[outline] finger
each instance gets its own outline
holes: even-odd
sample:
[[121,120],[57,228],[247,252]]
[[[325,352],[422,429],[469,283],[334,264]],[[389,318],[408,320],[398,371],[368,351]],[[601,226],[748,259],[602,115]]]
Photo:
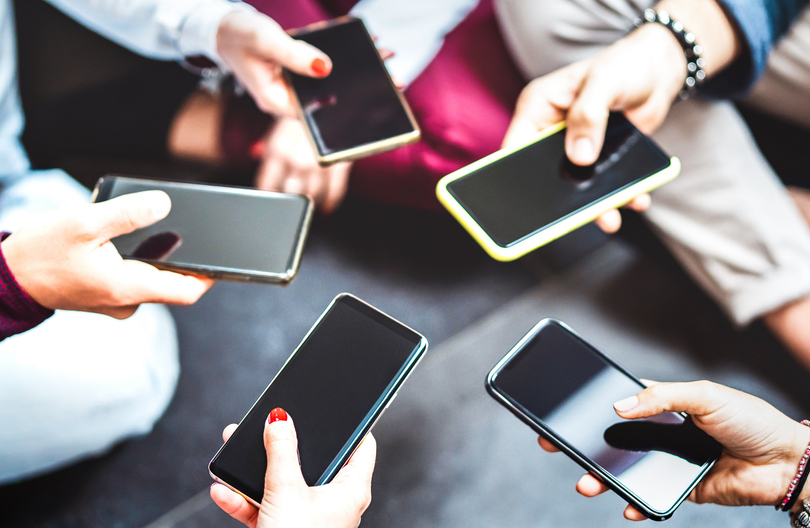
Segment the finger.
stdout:
[[642,521],[647,520],[647,517],[632,506],[628,505],[624,511],[624,517],[629,520],[634,521]]
[[223,438],[223,442],[227,442],[230,437],[236,429],[237,428],[237,424],[229,424],[229,425],[225,427],[222,434]]
[[395,54],[392,50],[384,49],[378,49],[378,52],[382,60],[385,61],[395,56]]
[[280,488],[290,486],[306,486],[300,469],[297,447],[297,437],[293,422],[283,409],[277,408],[271,411],[265,424],[264,433],[264,441],[267,457],[267,469],[265,477],[265,496],[271,495]]
[[589,497],[594,497],[606,492],[610,489],[590,474],[585,474],[578,482],[576,486],[577,491],[584,496]]
[[213,279],[187,275],[165,270],[160,270],[146,263],[132,260],[124,260],[122,277],[118,278],[120,286],[120,304],[128,306],[146,303],[155,303],[185,305],[193,304],[215,283]]
[[326,197],[328,172],[324,169],[320,168],[314,168],[314,169],[307,171],[307,175],[303,181],[305,188],[303,193],[312,199],[316,205],[321,206]]
[[256,185],[258,189],[272,191],[282,191],[283,189],[285,164],[276,157],[271,155],[270,157],[265,157],[258,170],[256,178]]
[[86,228],[96,239],[105,241],[120,235],[129,233],[135,230],[152,224],[164,218],[169,214],[171,207],[171,200],[165,192],[157,190],[151,190],[121,196],[102,202],[90,205],[87,209],[87,221]]
[[727,403],[733,390],[707,381],[684,383],[661,383],[650,386],[637,394],[615,403],[614,408],[618,414],[624,418],[631,419],[653,416],[666,411],[675,412],[684,412],[690,415],[699,416],[709,414]]
[[375,439],[370,432],[361,443],[346,464],[334,478],[333,482],[339,485],[345,485],[349,486],[353,489],[366,491],[370,494],[371,483],[376,460],[376,452],[377,448]]
[[640,195],[635,198],[625,206],[630,209],[638,212],[642,212],[646,210],[650,207],[651,203],[651,196],[647,193]]
[[329,168],[327,183],[326,195],[323,203],[321,207],[321,212],[325,214],[330,214],[334,212],[343,200],[347,192],[352,163],[350,162],[336,164]]
[[535,137],[540,129],[528,116],[516,114],[509,126],[502,144],[503,148],[512,148],[526,143],[530,139]]
[[296,40],[283,31],[279,25],[267,17],[272,24],[259,34],[255,50],[262,58],[276,63],[298,74],[314,77],[323,77],[328,76],[332,69],[332,63],[327,55],[313,46],[300,40]]
[[258,510],[243,497],[220,483],[214,483],[210,489],[210,495],[213,501],[225,512],[233,518],[247,526],[255,526],[257,521]]
[[546,451],[550,453],[554,453],[559,452],[559,449],[546,439],[542,437],[538,437],[538,442],[541,448]]
[[620,229],[622,221],[620,212],[615,209],[611,209],[598,217],[595,221],[596,225],[606,233],[612,234],[616,232]]
[[295,111],[292,105],[289,91],[280,76],[280,66],[260,59],[248,59],[234,68],[234,72],[254,99],[259,109],[266,113],[287,116],[293,116]]
[[289,177],[284,180],[283,187],[283,192],[287,193],[296,194],[305,194],[307,190],[307,186],[305,181],[298,177]]
[[597,159],[603,144],[609,113],[616,97],[613,88],[613,82],[608,82],[609,76],[590,73],[585,78],[580,91],[567,113],[566,152],[570,161],[575,164],[585,166],[593,164]]

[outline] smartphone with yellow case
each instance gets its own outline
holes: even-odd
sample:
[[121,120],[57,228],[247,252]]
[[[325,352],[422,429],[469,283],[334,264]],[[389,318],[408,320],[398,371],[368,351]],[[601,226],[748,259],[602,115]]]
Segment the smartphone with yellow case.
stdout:
[[333,66],[330,74],[322,78],[307,77],[285,70],[284,74],[300,119],[305,124],[309,139],[320,165],[325,166],[341,161],[356,159],[391,150],[419,140],[420,130],[406,100],[391,78],[362,20],[351,17],[343,17],[318,23],[290,32],[294,38],[311,44],[329,56]]
[[515,148],[498,151],[441,179],[437,187],[437,195],[440,201],[484,249],[496,260],[507,261],[514,260],[594,220],[608,210],[622,206],[637,196],[660,186],[676,177],[681,170],[678,158],[668,156],[649,138],[640,132],[621,113],[612,113],[609,119],[604,146],[596,163],[586,167],[576,166],[566,158],[564,146],[566,127],[564,121],[543,131],[532,143]]

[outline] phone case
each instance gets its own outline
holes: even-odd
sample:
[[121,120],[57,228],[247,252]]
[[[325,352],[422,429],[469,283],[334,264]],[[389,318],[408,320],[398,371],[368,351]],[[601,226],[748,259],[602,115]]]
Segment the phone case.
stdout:
[[[316,140],[311,129],[305,126],[309,142],[320,166],[328,166],[338,162],[354,160],[395,149],[418,141],[422,134],[411,109],[401,91],[396,86],[381,57],[379,59],[391,85],[404,108],[413,128],[411,132],[376,142],[358,146],[342,151],[332,153],[325,156],[321,155],[318,149]],[[314,23],[288,32],[292,37],[354,20],[355,17],[343,16],[331,20]],[[303,107],[290,81],[290,72],[285,69],[283,75],[291,99],[295,107],[298,119],[303,123],[307,123]],[[374,42],[369,34],[369,41]]]
[[513,261],[562,236],[591,222],[607,211],[625,205],[639,195],[646,193],[674,179],[680,172],[680,161],[675,157],[671,157],[669,166],[637,183],[606,197],[602,200],[582,210],[573,213],[555,222],[512,245],[505,247],[496,243],[465,208],[452,195],[448,189],[448,184],[549,136],[558,132],[566,127],[566,122],[561,122],[540,132],[538,136],[528,143],[507,149],[502,149],[442,178],[437,184],[436,195],[440,202],[482,247],[494,259],[500,261]]
[[686,489],[678,501],[668,511],[657,511],[648,505],[628,489],[617,479],[592,462],[567,444],[564,439],[557,437],[554,432],[532,417],[526,414],[499,391],[494,384],[494,380],[505,365],[522,350],[526,343],[532,339],[542,327],[552,324],[558,325],[603,357],[610,365],[638,383],[642,389],[646,385],[607,355],[597,349],[566,324],[553,318],[545,318],[533,327],[489,372],[486,379],[486,390],[493,398],[536,432],[547,440],[630,504],[649,518],[656,521],[663,521],[669,519],[677,508],[686,500],[694,488],[712,467],[716,461],[714,460],[707,464],[688,489]]
[[[331,309],[341,298],[348,297],[369,307],[383,314],[421,337],[421,342],[401,373],[393,380],[382,401],[376,407],[370,420],[366,421],[360,431],[336,457],[316,485],[326,484],[332,480],[349,459],[365,437],[379,420],[398,394],[399,389],[425,356],[428,348],[428,343],[426,338],[411,328],[390,316],[378,310],[364,301],[349,293],[341,293],[334,298],[307,333],[270,383],[268,388],[298,352],[301,346],[318,327],[321,321]],[[243,497],[256,507],[261,506],[246,494],[214,474],[211,466],[228,443],[226,442],[221,446],[208,465],[209,475],[218,483],[222,484]],[[240,425],[264,396],[264,391],[240,421]]]
[[[299,268],[301,257],[314,212],[314,207],[311,199],[302,196],[308,203],[293,257],[293,261],[289,269],[282,273],[274,273],[255,271],[249,271],[209,266],[187,266],[177,265],[167,262],[144,259],[138,259],[158,268],[185,273],[192,273],[219,280],[273,284],[283,286],[288,285],[296,275]],[[187,182],[155,181],[156,189],[161,187],[182,186],[212,187],[222,191],[240,194],[267,194],[271,191],[262,191],[233,186],[202,184]],[[152,181],[132,177],[109,175],[98,179],[91,197],[91,202],[96,202],[104,188],[105,183],[116,179],[129,180]],[[102,201],[108,198],[104,195]]]

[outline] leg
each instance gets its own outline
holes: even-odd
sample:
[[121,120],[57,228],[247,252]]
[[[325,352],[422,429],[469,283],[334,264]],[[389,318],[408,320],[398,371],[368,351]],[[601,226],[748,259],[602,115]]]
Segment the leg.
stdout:
[[[760,154],[741,118],[731,104],[691,100],[674,106],[666,122],[653,137],[671,154],[679,155],[684,165],[680,177],[653,193],[653,204],[646,217],[680,263],[723,309],[735,323],[742,325],[761,317],[810,370],[810,331],[807,346],[797,346],[789,324],[771,324],[772,315],[788,308],[791,322],[805,321],[810,309],[810,231],[789,195]],[[517,61],[526,73],[534,76],[544,74],[566,64],[583,58],[630,32],[635,15],[654,2],[643,0],[548,0],[520,3],[510,0],[499,0],[498,13]],[[793,315],[796,306],[804,310],[804,319]]]
[[[164,306],[144,305],[128,320],[120,321],[102,315],[74,312],[59,312],[38,327],[0,342],[0,483],[15,481],[65,465],[85,457],[101,453],[123,439],[148,432],[166,408],[173,394],[179,372],[175,327],[168,311]],[[32,216],[58,206],[88,201],[89,193],[60,170],[30,174],[6,188],[0,195],[0,230],[16,229]]]
[[353,194],[371,200],[423,208],[439,208],[434,192],[438,179],[500,148],[518,95],[524,83],[509,57],[493,15],[491,1],[483,0],[475,10],[447,36],[439,53],[422,73],[404,92],[422,129],[422,140],[418,143],[358,161],[353,168],[350,189]]

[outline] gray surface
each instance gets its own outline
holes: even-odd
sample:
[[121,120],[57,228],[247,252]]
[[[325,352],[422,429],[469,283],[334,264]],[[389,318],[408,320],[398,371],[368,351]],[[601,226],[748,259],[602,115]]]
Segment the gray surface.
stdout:
[[[485,394],[484,375],[507,350],[539,320],[550,315],[566,322],[638,376],[662,380],[712,379],[760,395],[793,416],[805,416],[810,409],[806,383],[793,383],[807,378],[770,338],[755,329],[742,333],[735,332],[698,293],[654,259],[640,256],[617,240],[563,274],[553,277],[432,350],[405,386],[374,432],[380,446],[371,506],[363,518],[363,526],[408,527],[489,527],[628,526],[621,514],[624,504],[611,492],[591,500],[578,496],[573,487],[583,471],[563,455],[547,455],[537,445],[535,434]],[[666,526],[769,526],[786,522],[785,516],[765,507],[732,509],[708,505],[684,504]],[[149,528],[201,528],[211,526],[237,526],[205,499],[205,491],[182,509],[160,519]]]

